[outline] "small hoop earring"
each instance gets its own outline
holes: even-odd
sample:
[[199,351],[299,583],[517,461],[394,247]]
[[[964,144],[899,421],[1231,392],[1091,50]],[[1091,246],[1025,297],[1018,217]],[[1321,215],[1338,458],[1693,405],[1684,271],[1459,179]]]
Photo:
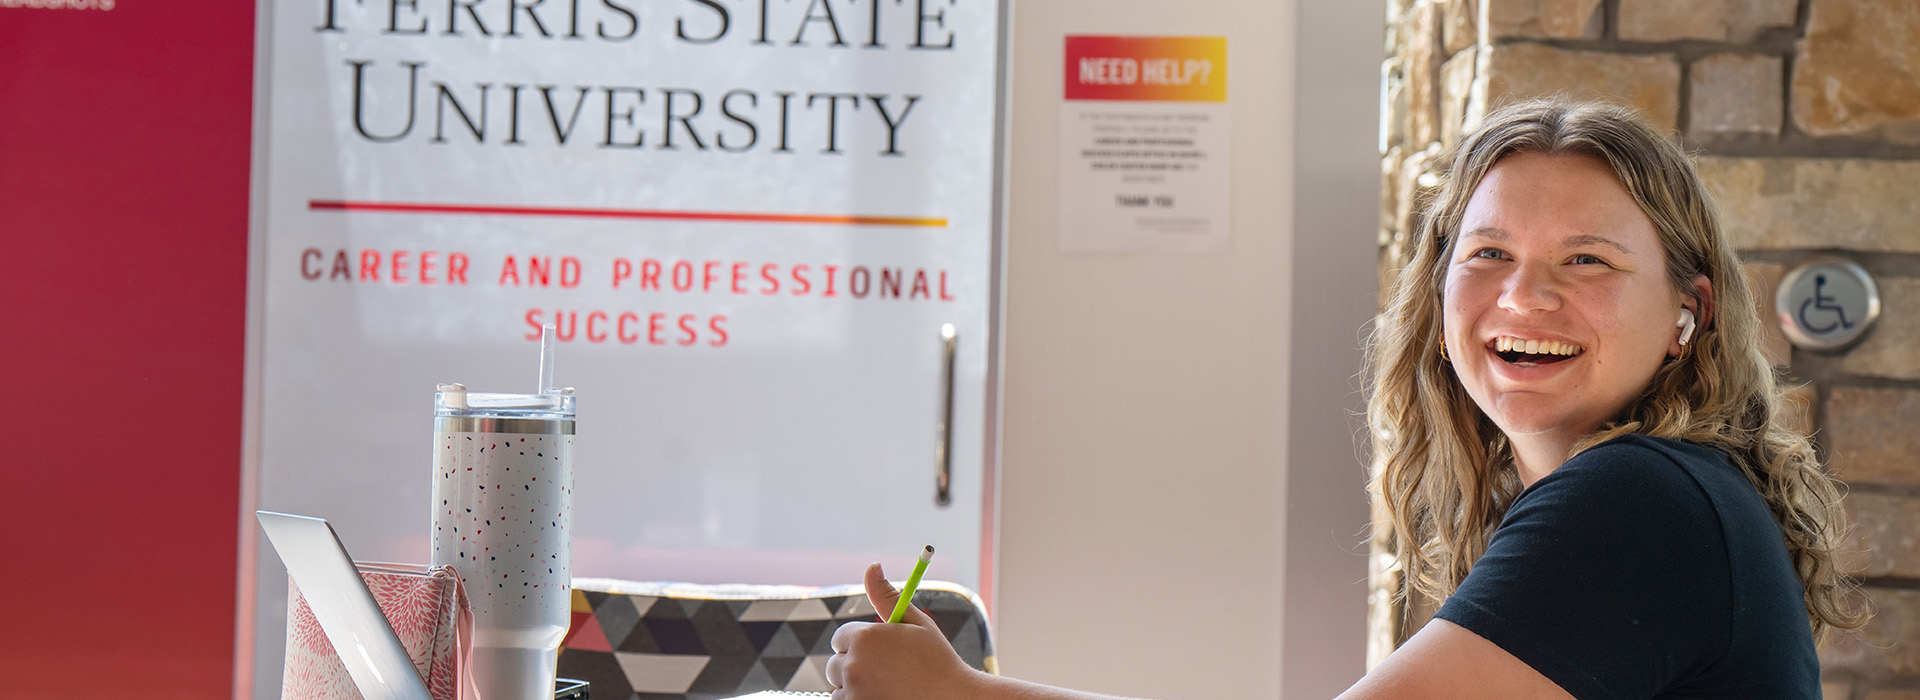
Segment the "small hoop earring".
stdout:
[[1447,348],[1444,340],[1440,340],[1440,354],[1444,362],[1450,363],[1451,360],[1448,354]]

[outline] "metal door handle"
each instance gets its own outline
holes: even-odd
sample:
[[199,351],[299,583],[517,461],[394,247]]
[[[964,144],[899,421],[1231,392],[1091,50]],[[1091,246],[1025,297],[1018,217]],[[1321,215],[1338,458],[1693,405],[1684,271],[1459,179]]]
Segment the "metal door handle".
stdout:
[[940,332],[942,343],[942,375],[938,409],[939,417],[936,427],[936,445],[935,450],[936,472],[935,504],[944,508],[951,504],[951,446],[954,393],[955,363],[957,347],[957,333],[954,325],[949,323],[942,326]]

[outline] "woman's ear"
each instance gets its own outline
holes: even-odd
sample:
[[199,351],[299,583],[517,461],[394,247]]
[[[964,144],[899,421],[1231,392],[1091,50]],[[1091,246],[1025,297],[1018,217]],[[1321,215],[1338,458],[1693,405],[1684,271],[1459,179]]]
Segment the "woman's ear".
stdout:
[[1710,326],[1715,314],[1715,307],[1714,294],[1710,279],[1704,275],[1697,275],[1692,280],[1695,304],[1687,304],[1687,300],[1683,299],[1683,307],[1690,308],[1694,313],[1698,327],[1702,330]]

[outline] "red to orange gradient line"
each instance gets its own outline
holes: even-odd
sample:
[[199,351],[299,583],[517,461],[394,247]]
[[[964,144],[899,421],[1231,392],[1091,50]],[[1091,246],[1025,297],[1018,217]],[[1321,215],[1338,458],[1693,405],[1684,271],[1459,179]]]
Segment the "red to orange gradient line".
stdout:
[[476,205],[334,200],[309,200],[309,209],[393,213],[536,216],[758,223],[809,224],[944,228],[949,224],[946,218],[723,212],[565,207]]

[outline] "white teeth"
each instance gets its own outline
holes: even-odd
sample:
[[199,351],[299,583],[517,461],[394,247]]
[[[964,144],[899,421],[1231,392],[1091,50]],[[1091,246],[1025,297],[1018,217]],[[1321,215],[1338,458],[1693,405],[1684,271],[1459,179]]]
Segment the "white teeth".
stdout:
[[1580,350],[1579,346],[1571,343],[1549,340],[1526,340],[1503,336],[1496,338],[1495,345],[1497,352],[1518,352],[1528,354],[1545,354],[1571,356],[1579,354]]

